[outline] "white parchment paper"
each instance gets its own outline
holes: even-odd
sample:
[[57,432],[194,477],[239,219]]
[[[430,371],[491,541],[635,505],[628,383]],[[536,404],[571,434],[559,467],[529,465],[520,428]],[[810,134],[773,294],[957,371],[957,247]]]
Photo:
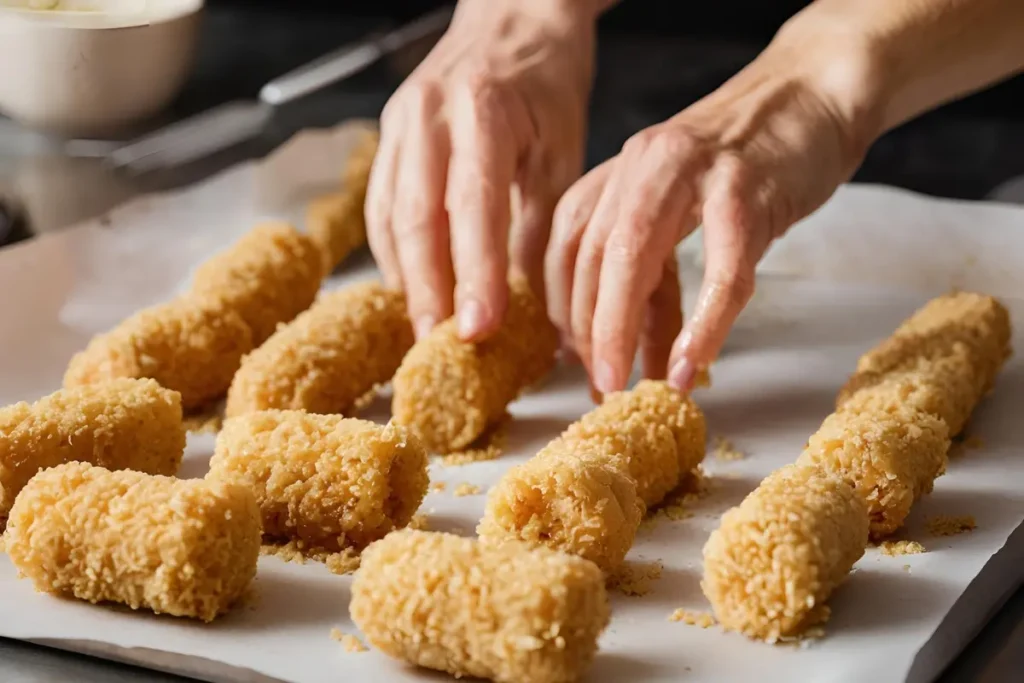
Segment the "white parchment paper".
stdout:
[[[1018,327],[1024,323],[1024,285],[1024,209],[937,201],[881,188],[843,188],[825,209],[801,225],[766,259],[757,295],[730,338],[727,352],[713,370],[714,387],[698,394],[713,436],[726,437],[748,456],[738,461],[707,460],[713,488],[685,521],[662,521],[641,534],[629,558],[634,563],[660,561],[665,569],[644,597],[613,596],[613,618],[588,681],[803,681],[848,683],[932,680],[1020,580],[1024,534],[1012,535],[1024,519],[1024,422],[1018,397],[1024,392],[1024,358],[1014,358],[969,428],[984,444],[959,456],[912,515],[905,537],[924,543],[926,554],[892,558],[870,549],[832,602],[834,615],[825,639],[797,647],[773,647],[667,620],[674,608],[708,609],[699,589],[702,544],[724,510],[737,503],[770,471],[792,460],[831,408],[835,393],[862,353],[929,297],[959,285],[1006,295]],[[261,218],[297,215],[287,199],[302,196],[316,180],[302,174],[304,189],[288,185],[304,149],[322,156],[325,143],[343,150],[351,138],[345,133],[308,135],[266,164],[242,166],[183,193],[139,200],[98,221],[0,252],[0,404],[35,399],[58,388],[67,359],[91,337],[141,307],[166,299],[184,286],[196,264],[230,243]],[[255,599],[210,626],[35,594],[0,554],[0,636],[29,640],[221,682],[280,681],[304,683],[444,680],[435,674],[413,670],[374,651],[349,654],[329,636],[332,628],[359,635],[347,614],[351,578],[334,576],[321,566],[287,564],[276,558],[261,558]],[[483,510],[485,495],[455,497],[452,492],[460,482],[488,489],[508,467],[529,457],[591,406],[579,369],[559,368],[546,386],[515,404],[509,447],[500,460],[463,466],[431,465],[431,478],[448,483],[446,492],[430,492],[422,509],[432,529],[470,535]],[[979,527],[972,533],[946,538],[928,537],[923,522],[935,515],[974,515]],[[191,436],[181,477],[200,477],[205,473],[214,437]],[[373,275],[368,259],[357,255],[328,288]],[[371,418],[387,420],[387,401],[369,408]],[[699,274],[687,269],[690,292]]]

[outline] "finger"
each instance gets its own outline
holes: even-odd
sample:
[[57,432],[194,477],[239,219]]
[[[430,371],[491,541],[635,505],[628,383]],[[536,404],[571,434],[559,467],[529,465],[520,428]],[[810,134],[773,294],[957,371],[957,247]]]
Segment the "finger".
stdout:
[[636,353],[648,303],[661,281],[665,262],[674,255],[674,248],[677,242],[696,227],[692,209],[695,197],[694,187],[703,171],[697,166],[696,149],[682,133],[650,129],[630,143],[636,151],[629,152],[632,161],[627,183],[624,187],[615,223],[605,245],[593,320],[591,350],[594,376],[597,388],[605,393],[623,390],[628,382]]
[[550,196],[550,192],[536,181],[525,180],[515,190],[517,208],[512,223],[509,245],[509,258],[512,268],[526,277],[534,293],[544,301],[545,296],[544,279],[544,256],[550,236],[552,219],[555,207],[556,199]]
[[405,288],[410,318],[413,322],[417,338],[423,337],[439,322],[451,316],[453,307],[454,274],[451,260],[448,221],[444,206],[444,196],[450,150],[448,129],[438,115],[442,103],[440,91],[422,90],[411,95],[407,105],[403,137],[402,156],[399,160],[391,230]]
[[[369,176],[364,210],[369,247],[386,285],[394,289],[402,289],[401,269],[391,231],[392,208],[395,194],[395,183],[397,171],[397,162],[400,153],[401,127],[400,114],[390,113],[382,117],[380,142],[372,164]],[[399,111],[399,107],[393,106],[385,109],[390,112]]]
[[450,221],[455,273],[457,282],[456,299],[459,335],[466,340],[480,340],[495,332],[502,320],[507,301],[508,239],[510,212],[510,190],[517,166],[516,151],[501,97],[494,87],[486,84],[459,89],[454,95],[451,126],[452,151],[445,202]]
[[666,379],[673,342],[681,331],[683,322],[682,295],[677,261],[674,255],[666,261],[661,281],[651,297],[647,307],[646,316],[641,333],[640,349],[643,377],[650,379]]
[[704,207],[705,274],[693,316],[687,322],[674,347],[668,382],[683,392],[692,389],[697,374],[712,363],[718,355],[737,317],[754,293],[756,262],[767,245],[759,239],[758,211],[745,200],[746,194],[735,180],[728,179],[710,186]]
[[613,167],[614,159],[603,163],[585,175],[568,190],[558,203],[553,219],[551,239],[545,256],[544,267],[546,294],[549,316],[563,336],[563,346],[568,350],[572,349],[570,316],[572,288],[577,255],[584,230],[589,222]]

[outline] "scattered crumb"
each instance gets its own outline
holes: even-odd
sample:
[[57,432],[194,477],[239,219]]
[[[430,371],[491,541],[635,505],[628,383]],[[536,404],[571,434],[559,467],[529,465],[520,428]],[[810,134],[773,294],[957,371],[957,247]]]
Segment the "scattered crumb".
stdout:
[[199,409],[195,412],[183,418],[183,424],[188,432],[196,434],[215,434],[219,433],[223,425],[224,418],[222,406],[218,405]]
[[651,508],[646,518],[641,524],[641,528],[647,530],[654,527],[660,520],[681,521],[692,517],[693,513],[689,508],[707,495],[711,488],[711,480],[698,468],[687,476],[680,486],[670,492],[660,504]]
[[883,541],[879,546],[880,551],[884,555],[892,557],[898,556],[920,554],[924,553],[926,550],[922,544],[916,541],[900,540],[894,541]]
[[974,530],[977,526],[975,519],[972,515],[951,516],[942,515],[930,518],[926,522],[926,526],[930,534],[934,536],[949,536],[956,535]]
[[361,412],[371,406],[380,394],[381,390],[385,385],[379,384],[373,387],[353,403],[351,409],[345,413],[347,414],[352,413],[352,414]]
[[325,564],[329,571],[335,574],[351,574],[359,568],[360,556],[356,549],[348,548],[340,552],[333,553],[321,550],[314,550],[304,547],[303,541],[293,541],[281,544],[264,544],[261,548],[261,554],[267,556],[274,556],[286,562],[303,564],[311,560]]
[[911,571],[911,565],[907,564],[906,564],[902,566],[904,572],[910,573]]
[[744,459],[746,455],[744,452],[736,448],[731,441],[723,437],[716,437],[713,442],[714,454],[717,459],[725,461],[735,461]]
[[469,483],[461,483],[453,490],[453,495],[457,497],[461,497],[479,495],[481,491],[480,487]]
[[416,514],[412,519],[407,526],[407,528],[415,530],[429,530],[429,519],[426,515],[420,514]]
[[696,612],[680,608],[675,610],[668,618],[669,621],[676,622],[681,622],[687,625],[695,625],[705,629],[710,628],[718,623],[712,614],[708,612]]
[[308,558],[299,547],[297,543],[293,541],[285,544],[268,544],[264,543],[261,547],[261,555],[268,556],[274,556],[286,562],[301,564],[305,564]]
[[481,436],[465,450],[441,456],[441,462],[445,465],[454,466],[493,460],[501,456],[507,443],[508,429],[512,417],[507,414],[503,418]]
[[358,570],[361,559],[360,555],[352,549],[348,549],[345,551],[326,555],[322,560],[326,565],[329,571],[336,575],[342,575],[351,574]]
[[630,597],[638,597],[643,596],[651,592],[651,582],[662,578],[663,566],[659,560],[651,563],[635,563],[627,562],[616,569],[608,576],[608,583],[610,587]]
[[447,484],[443,481],[438,481],[430,483],[430,492],[445,492]]
[[351,653],[355,653],[366,652],[368,649],[357,637],[350,634],[346,634],[335,628],[331,628],[330,635],[332,639],[342,644],[346,652]]

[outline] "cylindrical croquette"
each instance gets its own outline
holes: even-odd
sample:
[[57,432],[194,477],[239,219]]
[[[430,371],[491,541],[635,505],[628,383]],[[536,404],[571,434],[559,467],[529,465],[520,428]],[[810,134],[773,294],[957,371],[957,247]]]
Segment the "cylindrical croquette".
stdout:
[[524,279],[515,277],[510,279],[508,307],[500,329],[490,339],[477,343],[462,342],[458,336],[456,319],[451,319],[437,326],[428,336],[417,342],[406,356],[393,380],[393,415],[396,422],[408,427],[431,451],[444,454],[457,451],[470,445],[491,425],[504,415],[507,407],[522,391],[542,378],[553,366],[558,344],[557,331],[548,319],[542,303],[530,290]]
[[577,555],[593,562],[604,571],[609,571],[621,564],[632,545],[646,507],[637,494],[636,482],[624,471],[624,463],[610,461],[608,454],[585,446],[556,440],[537,456],[507,472],[489,494],[485,514],[477,529],[480,538],[486,545],[497,545],[507,541],[524,542],[533,547],[545,546]]
[[275,331],[279,323],[288,322],[313,303],[324,276],[320,251],[313,241],[290,225],[281,223],[267,223],[254,228],[229,248],[208,260],[196,270],[191,291],[222,302],[225,307],[237,312],[252,330],[253,342],[257,347]]
[[256,573],[260,542],[259,511],[252,493],[241,486],[150,475],[129,471],[112,471],[82,463],[69,463],[38,473],[20,493],[12,509],[6,535],[6,551],[22,576],[31,579],[39,592],[70,595],[93,603],[113,602],[160,613],[212,621],[241,597]]
[[624,456],[627,471],[637,483],[637,492],[648,507],[656,505],[679,484],[681,478],[694,470],[704,460],[706,447],[706,422],[702,410],[687,396],[674,390],[664,382],[643,380],[632,390],[607,395],[602,404],[568,428],[561,440],[586,444],[607,455],[620,454]]
[[318,415],[297,411],[266,411],[246,414],[226,420],[217,440],[207,479],[242,484],[254,492],[262,513],[264,539],[271,545],[296,541],[299,548],[314,554],[357,550],[409,523],[426,494],[429,482],[426,451],[404,428],[332,415]]
[[16,496],[33,476],[41,470],[74,461],[85,462],[115,470],[129,469],[152,474],[175,475],[181,462],[186,441],[180,397],[176,392],[163,388],[154,380],[116,379],[106,383],[58,391],[32,404],[20,403],[0,409],[0,530],[2,530]]
[[841,412],[830,415],[810,439],[806,448],[797,461],[798,465],[818,466],[828,473],[847,479],[868,507],[872,539],[883,538],[901,527],[915,501],[932,490],[934,481],[945,469],[950,442],[947,424],[934,415],[905,406],[891,412]]
[[200,296],[186,295],[170,302],[140,311],[109,332],[93,337],[86,349],[71,358],[64,379],[64,386],[69,388],[106,382],[118,378],[151,378],[180,394],[182,406],[186,411],[201,407],[222,396],[227,390],[243,356],[254,348],[250,327],[237,313],[219,303]]
[[317,413],[345,413],[351,410],[356,402],[379,385],[390,381],[413,342],[413,334],[402,293],[388,290],[378,282],[367,282],[324,295],[307,311],[279,330],[258,349],[244,359],[229,389],[226,411],[228,416],[269,409],[294,409]]
[[351,618],[371,643],[385,653],[418,665],[460,676],[472,676],[504,683],[566,683],[580,679],[598,650],[598,638],[609,622],[609,606],[602,573],[587,560],[543,548],[531,549],[519,543],[485,547],[474,540],[447,534],[401,530],[368,547],[352,585]]
[[863,554],[868,540],[868,514],[864,503],[845,479],[827,474],[818,468],[789,465],[770,475],[737,507],[726,512],[704,547],[703,592],[710,602],[718,622],[725,628],[769,643],[798,634],[828,617],[826,602],[833,590],[842,582]]

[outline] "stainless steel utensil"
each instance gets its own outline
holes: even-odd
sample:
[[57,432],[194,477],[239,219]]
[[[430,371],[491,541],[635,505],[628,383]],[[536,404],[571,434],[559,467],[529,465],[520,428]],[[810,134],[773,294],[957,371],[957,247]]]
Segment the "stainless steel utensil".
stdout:
[[392,32],[373,35],[355,44],[341,48],[268,83],[261,89],[258,100],[229,102],[118,147],[106,156],[107,162],[116,168],[138,173],[188,163],[257,136],[263,131],[273,116],[276,108],[319,90],[362,71],[382,58],[424,38],[444,30],[451,18],[454,9],[449,6],[428,14]]

